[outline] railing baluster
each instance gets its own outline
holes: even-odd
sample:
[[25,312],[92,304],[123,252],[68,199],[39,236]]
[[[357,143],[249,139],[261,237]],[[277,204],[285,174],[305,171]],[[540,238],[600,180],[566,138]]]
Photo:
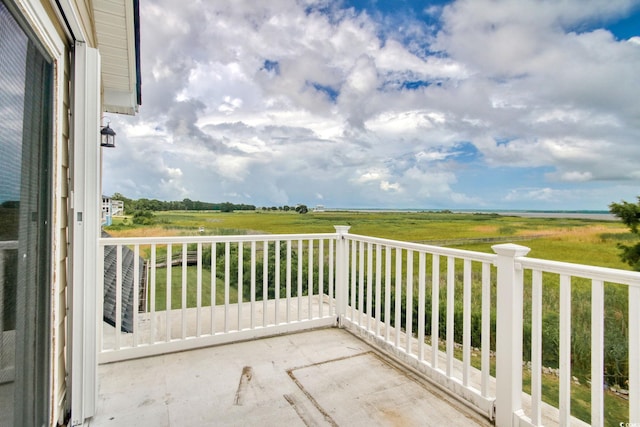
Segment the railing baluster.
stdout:
[[250,247],[251,254],[250,259],[250,328],[254,330],[256,326],[255,315],[256,285],[256,242],[252,240]]
[[488,262],[482,262],[482,300],[481,329],[482,333],[481,338],[481,369],[482,373],[481,386],[481,394],[485,397],[489,396],[490,361],[490,356],[491,350],[490,346],[491,330],[491,284],[490,280],[491,266]]
[[308,290],[308,313],[309,311],[308,320],[313,318],[312,306],[313,292],[313,284],[314,280],[313,273],[313,263],[314,253],[313,246],[314,242],[313,239],[309,239],[308,244],[308,252],[307,256],[308,260],[307,264],[308,266],[308,276],[307,280]]
[[538,426],[542,425],[541,412],[542,394],[541,390],[542,384],[542,326],[542,272],[539,270],[532,270],[532,292],[531,349],[531,388],[532,410],[531,418],[534,425]]
[[471,353],[471,270],[472,264],[470,259],[464,259],[463,268],[463,349],[463,376],[462,381],[464,386],[468,387],[470,383]]
[[336,322],[338,327],[343,327],[347,322],[348,288],[349,277],[348,266],[349,254],[347,237],[350,226],[334,226],[336,233],[336,249],[335,296]]
[[358,293],[357,300],[358,314],[358,318],[357,322],[360,327],[363,323],[363,316],[365,300],[364,287],[365,278],[364,273],[365,272],[364,263],[365,258],[364,255],[364,242],[360,242],[358,250],[358,268],[357,272],[358,282]]
[[367,325],[367,330],[371,332],[371,323],[373,315],[372,316],[373,284],[373,246],[370,242],[367,245],[367,280],[366,303]]
[[[591,315],[591,426],[604,426],[604,396],[603,392],[604,376],[604,282],[600,280],[592,280]],[[630,309],[629,314],[633,313]]]
[[559,310],[560,314],[559,357],[559,404],[560,416],[559,421],[561,425],[569,425],[571,417],[570,411],[571,397],[571,276],[564,274],[560,274],[560,305]]
[[403,250],[400,248],[396,248],[395,279],[395,290],[394,294],[395,298],[395,315],[394,319],[395,335],[395,346],[400,347],[401,320],[401,312],[402,290],[402,258]]
[[122,332],[122,276],[123,272],[122,263],[123,263],[122,256],[122,245],[116,245],[116,287],[115,310],[115,348],[116,350],[120,349],[120,340]]
[[424,359],[425,323],[425,298],[426,276],[426,254],[420,251],[419,256],[418,290],[418,360],[422,362]]
[[440,256],[435,253],[432,257],[432,307],[431,330],[431,347],[432,351],[431,358],[431,364],[432,368],[437,369],[439,360],[439,304],[440,282]]
[[200,337],[202,333],[202,321],[201,317],[202,313],[202,257],[203,253],[202,248],[202,243],[198,241],[197,246],[197,252],[196,267],[197,271],[196,286],[196,337]]
[[303,277],[303,243],[302,239],[298,239],[297,254],[297,319],[299,322],[302,318],[302,311]]
[[406,250],[406,303],[405,318],[406,322],[405,324],[406,350],[407,354],[411,354],[411,347],[413,335],[412,327],[413,317],[413,250]]
[[147,285],[150,286],[150,314],[151,318],[150,325],[150,340],[149,344],[153,345],[156,341],[156,256],[156,245],[155,243],[151,245],[151,261],[150,283]]
[[328,261],[328,270],[329,274],[328,283],[329,307],[329,315],[335,314],[334,295],[335,282],[334,273],[334,239],[328,239],[329,254]]
[[211,280],[210,285],[211,293],[210,291],[211,305],[210,315],[211,327],[211,335],[215,335],[216,331],[216,316],[217,294],[217,242],[211,242]]
[[[279,313],[280,289],[280,278],[281,258],[280,240],[274,242],[275,258],[275,293],[274,297],[275,301],[275,315],[274,324],[280,324]],[[268,300],[268,291],[265,295],[265,300]]]
[[[263,310],[263,319],[262,326],[265,327],[268,323],[268,310],[267,306],[268,302],[268,273],[269,261],[268,263],[269,243],[266,239],[263,244],[263,275],[262,288]],[[279,258],[277,255],[275,259],[276,272],[280,271],[279,270]],[[276,316],[274,324],[278,325],[278,318],[276,314]],[[277,245],[277,242],[274,244]]]
[[286,323],[290,323],[291,304],[292,270],[292,241],[287,239],[286,258],[287,259],[286,266]]
[[230,242],[225,242],[224,279],[224,331],[225,333],[229,332],[229,307],[230,299],[229,295],[230,289]]
[[384,315],[385,331],[385,340],[390,341],[391,318],[391,280],[392,250],[389,246],[385,246],[385,296],[384,309],[385,317]]
[[382,247],[380,244],[376,244],[376,273],[375,296],[375,321],[376,325],[375,332],[376,336],[380,336],[380,330],[382,321],[381,316],[381,312],[382,300],[381,296],[382,274]]
[[172,245],[168,243],[167,248],[166,265],[167,269],[166,273],[165,302],[165,328],[166,326],[165,334],[165,338],[166,342],[171,341],[171,323],[172,295]]
[[324,252],[325,240],[321,239],[319,242],[318,267],[318,275],[319,273],[318,282],[319,308],[319,317],[322,318],[323,316],[324,287]]
[[182,245],[182,265],[181,302],[181,338],[184,340],[187,334],[187,293],[187,245],[186,243]]
[[446,334],[446,359],[447,357],[446,372],[447,376],[451,377],[453,373],[454,345],[454,314],[455,300],[454,302],[455,294],[455,257],[447,256],[447,295]]
[[139,334],[138,319],[140,303],[139,300],[140,266],[139,258],[140,254],[140,248],[137,243],[134,247],[134,264],[133,279],[132,316],[132,331],[133,347],[138,347],[138,338]]
[[243,329],[242,322],[242,314],[243,292],[243,279],[244,281],[243,273],[244,275],[243,266],[244,259],[243,253],[244,251],[243,242],[239,241],[238,244],[238,248],[237,275],[237,330],[240,331]]
[[351,242],[351,290],[349,302],[350,310],[351,312],[350,319],[355,322],[355,312],[357,308],[356,290],[357,276],[357,248],[355,240]]

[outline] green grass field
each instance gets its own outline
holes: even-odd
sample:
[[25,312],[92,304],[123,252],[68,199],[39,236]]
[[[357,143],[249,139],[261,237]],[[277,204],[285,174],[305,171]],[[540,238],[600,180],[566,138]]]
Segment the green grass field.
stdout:
[[[578,219],[546,218],[526,218],[493,214],[420,213],[386,212],[312,212],[302,215],[294,212],[264,211],[239,211],[233,213],[175,211],[155,213],[155,224],[143,226],[132,225],[130,220],[124,221],[129,225],[123,225],[123,218],[116,218],[113,226],[104,228],[113,236],[164,236],[197,235],[200,227],[204,228],[204,235],[317,233],[334,232],[334,225],[349,225],[351,233],[405,241],[436,243],[440,245],[487,252],[491,252],[491,245],[500,242],[514,242],[531,248],[531,257],[617,268],[629,269],[618,257],[617,242],[628,240],[632,235],[621,222]],[[488,239],[492,241],[478,243],[478,239]]]
[[[171,267],[171,309],[180,309],[182,305],[183,290],[182,267]],[[157,311],[165,311],[166,303],[167,277],[167,268],[158,268],[156,271],[156,303],[155,307]],[[185,286],[186,303],[186,307],[196,307],[197,297],[198,293],[197,288],[197,268],[187,267],[187,274]],[[211,272],[206,269],[202,269],[202,284],[200,292],[201,298],[201,306],[211,306]],[[216,293],[215,304],[220,305],[224,304],[225,296],[224,282],[217,278],[215,286]],[[229,286],[229,303],[237,303],[237,288]],[[147,298],[152,298],[149,294]]]

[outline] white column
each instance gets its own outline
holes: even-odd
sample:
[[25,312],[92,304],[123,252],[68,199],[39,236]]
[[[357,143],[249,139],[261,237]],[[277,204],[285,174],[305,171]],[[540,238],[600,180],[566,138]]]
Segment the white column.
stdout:
[[521,409],[522,379],[522,338],[523,316],[523,280],[522,269],[518,267],[515,258],[524,256],[531,250],[526,247],[513,244],[500,244],[491,247],[497,255],[497,302],[496,335],[496,412],[495,425],[498,427],[513,426],[513,413]]
[[336,307],[338,319],[338,325],[342,325],[342,318],[346,315],[346,310],[348,290],[348,243],[344,236],[348,234],[350,226],[334,226],[337,234],[336,255],[336,276],[335,289]]
[[72,262],[71,315],[71,425],[82,425],[85,419],[94,415],[97,398],[97,346],[98,318],[102,319],[102,313],[97,313],[97,298],[102,296],[102,271],[97,271],[97,266],[103,264],[97,261],[101,211],[99,131],[100,119],[100,57],[97,49],[87,47],[83,42],[76,42],[74,53],[73,106],[73,128],[72,211],[70,219],[73,245]]

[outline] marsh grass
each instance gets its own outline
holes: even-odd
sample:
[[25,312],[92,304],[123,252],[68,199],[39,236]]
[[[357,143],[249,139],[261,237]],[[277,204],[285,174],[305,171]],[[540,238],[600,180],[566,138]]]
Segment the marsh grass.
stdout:
[[599,243],[603,246],[609,243],[600,236],[604,233],[610,236],[628,232],[621,222],[554,218],[526,218],[486,214],[466,214],[423,212],[312,212],[302,215],[294,212],[262,211],[240,211],[231,213],[211,212],[172,211],[155,213],[158,224],[143,226],[134,225],[130,219],[123,225],[123,218],[114,218],[114,226],[104,228],[115,236],[140,236],[198,235],[200,226],[205,228],[204,234],[221,234],[228,230],[240,231],[253,234],[321,233],[334,232],[333,225],[350,225],[350,233],[407,241],[421,241],[491,237],[528,236],[545,236],[544,240],[555,237],[559,240],[574,240],[579,236]]

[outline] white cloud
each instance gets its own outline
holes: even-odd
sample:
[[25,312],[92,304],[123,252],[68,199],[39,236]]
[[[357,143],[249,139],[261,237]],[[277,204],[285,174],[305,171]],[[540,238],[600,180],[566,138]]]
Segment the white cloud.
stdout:
[[386,192],[393,191],[397,192],[401,192],[403,190],[402,189],[399,183],[391,183],[385,180],[381,180],[383,181],[380,181],[380,189]]
[[562,174],[561,177],[562,180],[572,182],[582,182],[589,181],[593,178],[593,174],[588,171],[570,171]]
[[[592,187],[576,200],[554,186],[571,184],[574,195],[587,186],[627,183],[614,188],[626,193],[638,185],[640,106],[636,98],[639,91],[640,37],[618,40],[597,24],[627,15],[634,4],[629,0],[570,0],[561,2],[525,0],[460,0],[444,6],[423,5],[428,22],[408,17],[400,28],[385,17],[341,8],[341,2],[280,0],[257,3],[249,0],[185,3],[162,0],[142,2],[143,105],[138,118],[113,118],[112,126],[118,133],[118,150],[105,154],[105,192],[173,199],[185,196],[215,202],[231,196],[235,201],[269,205],[323,200],[326,206],[409,206],[476,207],[484,204],[564,201],[582,207],[603,203]],[[501,181],[493,178],[494,170],[509,177]]]
[[556,200],[562,197],[567,193],[563,191],[556,190],[546,187],[548,188],[524,189],[517,189],[511,190],[505,198],[506,200],[511,201],[530,200],[547,202],[552,200]]
[[386,177],[387,175],[386,171],[381,170],[377,169],[372,169],[374,170],[369,170],[365,172],[357,178],[355,180],[356,182],[363,183],[374,181],[380,181]]
[[166,169],[167,175],[173,178],[178,178],[182,176],[183,174],[180,168],[175,168],[167,167]]

